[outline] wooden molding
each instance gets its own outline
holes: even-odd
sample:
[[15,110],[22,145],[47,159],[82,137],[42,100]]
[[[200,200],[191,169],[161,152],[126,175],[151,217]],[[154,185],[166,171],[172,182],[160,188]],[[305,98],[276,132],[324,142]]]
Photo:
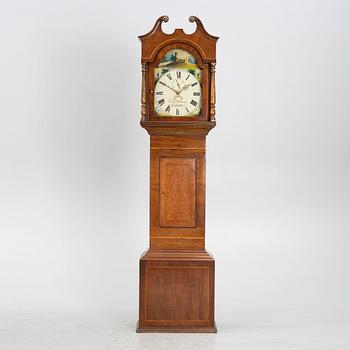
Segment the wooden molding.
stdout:
[[147,121],[141,120],[141,126],[147,130],[150,135],[207,135],[211,129],[213,129],[216,125],[215,121],[207,122],[187,122],[165,121],[161,122],[153,121]]
[[196,48],[200,53],[204,62],[208,63],[211,62],[216,62],[216,42],[219,38],[208,33],[199,18],[195,16],[191,16],[189,19],[190,23],[196,22],[196,28],[194,32],[190,34],[185,33],[182,29],[177,28],[170,35],[162,31],[162,23],[170,21],[168,16],[161,16],[156,21],[152,29],[148,33],[138,36],[142,43],[142,63],[152,62],[158,51],[164,46],[174,42],[181,42],[188,43]]

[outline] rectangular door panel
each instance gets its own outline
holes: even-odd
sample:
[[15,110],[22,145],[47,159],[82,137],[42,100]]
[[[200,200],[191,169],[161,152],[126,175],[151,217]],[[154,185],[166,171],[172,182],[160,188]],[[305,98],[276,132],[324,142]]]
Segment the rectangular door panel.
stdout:
[[195,227],[196,221],[196,188],[195,184],[196,174],[196,159],[190,158],[160,158],[160,191],[159,195],[160,201],[160,227]]

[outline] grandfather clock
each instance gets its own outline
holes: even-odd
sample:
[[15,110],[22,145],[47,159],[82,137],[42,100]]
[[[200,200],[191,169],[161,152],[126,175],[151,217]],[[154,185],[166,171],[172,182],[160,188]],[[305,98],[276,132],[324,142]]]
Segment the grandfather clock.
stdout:
[[210,35],[197,17],[191,16],[188,21],[196,23],[196,30],[191,34],[187,34],[181,29],[177,29],[171,34],[167,34],[162,31],[162,22],[168,22],[168,16],[161,16],[156,22],[151,31],[140,37],[142,48],[142,62],[141,126],[146,129],[150,136],[150,247],[140,258],[139,318],[137,332],[216,332],[214,317],[214,258],[205,249],[205,166],[206,136],[211,129],[215,127],[215,70],[217,37]]

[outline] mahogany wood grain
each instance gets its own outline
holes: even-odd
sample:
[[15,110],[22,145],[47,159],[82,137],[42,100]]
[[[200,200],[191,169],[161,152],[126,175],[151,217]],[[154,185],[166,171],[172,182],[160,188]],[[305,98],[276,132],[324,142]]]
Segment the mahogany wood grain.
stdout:
[[174,158],[176,157],[167,158],[163,157],[160,161],[160,227],[183,227],[181,228],[195,227],[195,222],[196,216],[195,209],[196,199],[195,201],[196,189],[195,185],[196,165],[196,159],[184,158]]
[[[151,148],[150,211],[150,247],[153,249],[172,249],[176,248],[191,249],[204,249],[205,221],[205,149],[201,147],[205,144],[203,137],[192,138],[188,137],[180,139],[176,142],[174,148],[167,148],[172,143],[173,137],[164,136],[156,139],[157,147]],[[179,188],[187,187],[185,193],[181,193],[177,192],[178,197],[174,206],[169,206],[165,209],[164,202],[168,195],[166,191],[162,191],[162,183],[165,185],[167,181],[167,173],[161,165],[164,160],[168,163],[186,162],[193,164],[193,169],[191,179],[187,176],[181,176],[177,173],[176,180]],[[174,224],[178,215],[178,203],[182,206],[188,218],[193,218],[193,222],[180,223]],[[173,217],[173,222],[168,224],[160,220],[166,215]],[[195,191],[193,197],[191,194],[190,188]],[[161,147],[164,141],[165,147]],[[191,185],[194,179],[194,186]],[[177,243],[175,238],[179,238]]]
[[206,332],[213,333],[217,331],[214,319],[214,268],[215,262],[211,255],[205,251],[196,253],[180,251],[176,252],[162,251],[154,252],[148,251],[141,257],[140,264],[140,311],[137,332]]

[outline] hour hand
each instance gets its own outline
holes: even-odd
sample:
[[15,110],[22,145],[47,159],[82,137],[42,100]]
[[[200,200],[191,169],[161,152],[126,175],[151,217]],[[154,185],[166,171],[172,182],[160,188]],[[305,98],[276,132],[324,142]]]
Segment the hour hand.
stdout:
[[186,85],[184,85],[180,91],[181,92],[186,89],[190,86],[192,85],[190,84]]

